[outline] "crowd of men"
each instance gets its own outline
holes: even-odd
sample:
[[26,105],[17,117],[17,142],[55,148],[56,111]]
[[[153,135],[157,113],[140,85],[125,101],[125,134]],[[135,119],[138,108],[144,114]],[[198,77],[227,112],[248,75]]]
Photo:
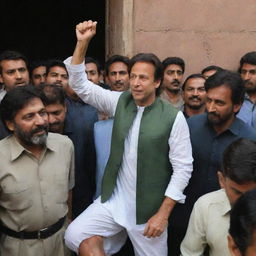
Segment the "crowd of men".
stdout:
[[[104,72],[96,59],[85,56],[87,49],[96,32],[97,22],[85,21],[76,26],[77,43],[73,55],[64,61],[59,60],[37,61],[29,64],[25,56],[15,51],[5,51],[0,54],[0,187],[0,255],[10,256],[17,255],[60,256],[75,253],[83,256],[126,255],[147,256],[172,255],[194,256],[205,255],[255,255],[256,237],[255,205],[256,173],[256,52],[249,52],[241,58],[238,72],[229,71],[217,66],[208,66],[200,72],[184,77],[185,61],[178,57],[167,57],[161,62],[157,56],[151,53],[139,53],[130,59],[120,55],[111,56],[106,62]],[[240,235],[242,231],[246,239]]]

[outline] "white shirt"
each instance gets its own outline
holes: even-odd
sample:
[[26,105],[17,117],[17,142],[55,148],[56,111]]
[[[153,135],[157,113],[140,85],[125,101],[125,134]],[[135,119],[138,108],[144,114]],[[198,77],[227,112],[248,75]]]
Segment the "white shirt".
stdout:
[[[138,138],[141,119],[143,114],[144,107],[138,107],[138,111],[136,116],[125,140],[123,159],[121,167],[118,174],[117,184],[111,197],[105,204],[109,204],[109,206],[112,210],[115,220],[122,225],[133,222],[135,223],[136,219],[135,215],[136,213],[136,184],[137,174],[136,170],[137,166],[137,154]],[[184,203],[185,199],[183,192],[191,176],[193,159],[188,126],[182,113],[178,112],[169,137],[169,145],[170,149],[169,154],[169,158],[173,168],[173,174],[166,190],[165,195],[181,203]],[[106,90],[94,84],[88,80],[84,68],[84,64],[74,65],[70,65],[71,58],[64,60],[69,74],[69,84],[83,101],[106,113],[110,116],[114,116],[118,100],[122,92],[118,92]]]

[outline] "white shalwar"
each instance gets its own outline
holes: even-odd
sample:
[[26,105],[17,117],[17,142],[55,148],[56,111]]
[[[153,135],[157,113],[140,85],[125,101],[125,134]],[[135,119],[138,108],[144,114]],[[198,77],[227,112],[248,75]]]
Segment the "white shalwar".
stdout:
[[[123,159],[117,178],[117,183],[113,193],[106,203],[101,203],[100,197],[71,223],[66,232],[65,238],[67,246],[77,253],[80,244],[83,240],[95,235],[99,235],[103,236],[105,254],[110,255],[115,253],[121,248],[125,241],[128,233],[134,248],[135,255],[142,256],[162,256],[167,255],[167,228],[160,237],[154,238],[148,238],[142,235],[146,224],[136,225],[136,196],[137,154],[138,138],[141,119],[143,114],[144,107],[138,107],[138,111],[133,123],[125,140]],[[185,119],[182,113],[178,112],[169,137],[169,158],[173,168],[173,174],[164,195],[184,204],[185,197],[183,191],[187,185],[192,171],[192,153],[188,127]],[[113,117],[121,93],[106,90],[94,84],[87,79],[83,63],[78,65],[70,65],[71,58],[68,58],[65,62],[70,78],[69,83],[79,96],[85,102],[95,107]]]

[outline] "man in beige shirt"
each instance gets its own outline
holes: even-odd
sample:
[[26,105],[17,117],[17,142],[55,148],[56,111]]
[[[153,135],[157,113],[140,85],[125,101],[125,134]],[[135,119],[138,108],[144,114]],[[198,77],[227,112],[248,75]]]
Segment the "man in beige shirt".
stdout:
[[66,216],[68,212],[68,203],[74,183],[73,159],[74,155],[73,144],[67,137],[57,134],[48,133],[48,117],[45,108],[41,99],[33,87],[17,87],[7,93],[0,106],[1,117],[7,127],[13,134],[0,141],[0,211],[1,229],[2,235],[0,241],[0,255],[9,256],[19,255],[34,256],[61,256],[69,254],[63,243],[63,238],[65,227],[67,220]]
[[195,204],[189,220],[189,224],[186,235],[181,245],[181,254],[184,256],[199,256],[204,254],[204,251],[207,245],[209,246],[209,256],[229,256],[227,240],[231,207],[242,194],[252,189],[256,188],[256,142],[240,138],[231,144],[224,153],[223,158],[223,172],[218,172],[219,179],[221,186],[223,189],[209,193],[199,198]]

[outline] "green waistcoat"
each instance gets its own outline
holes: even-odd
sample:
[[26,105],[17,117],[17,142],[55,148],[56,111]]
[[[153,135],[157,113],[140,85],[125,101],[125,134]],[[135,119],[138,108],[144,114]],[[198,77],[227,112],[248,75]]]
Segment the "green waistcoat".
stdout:
[[[140,225],[144,223],[157,212],[164,198],[164,194],[170,179],[172,172],[172,168],[169,159],[169,146],[168,141],[172,127],[178,111],[168,103],[158,98],[157,97],[152,105],[145,107],[141,121],[139,131],[137,163],[137,176],[136,199],[136,223]],[[103,176],[102,187],[101,201],[104,202],[108,200],[112,194],[116,185],[116,182],[119,169],[121,167],[124,150],[124,142],[135,117],[137,113],[137,107],[132,97],[130,92],[124,92],[119,99],[115,115],[112,136],[110,156]]]

